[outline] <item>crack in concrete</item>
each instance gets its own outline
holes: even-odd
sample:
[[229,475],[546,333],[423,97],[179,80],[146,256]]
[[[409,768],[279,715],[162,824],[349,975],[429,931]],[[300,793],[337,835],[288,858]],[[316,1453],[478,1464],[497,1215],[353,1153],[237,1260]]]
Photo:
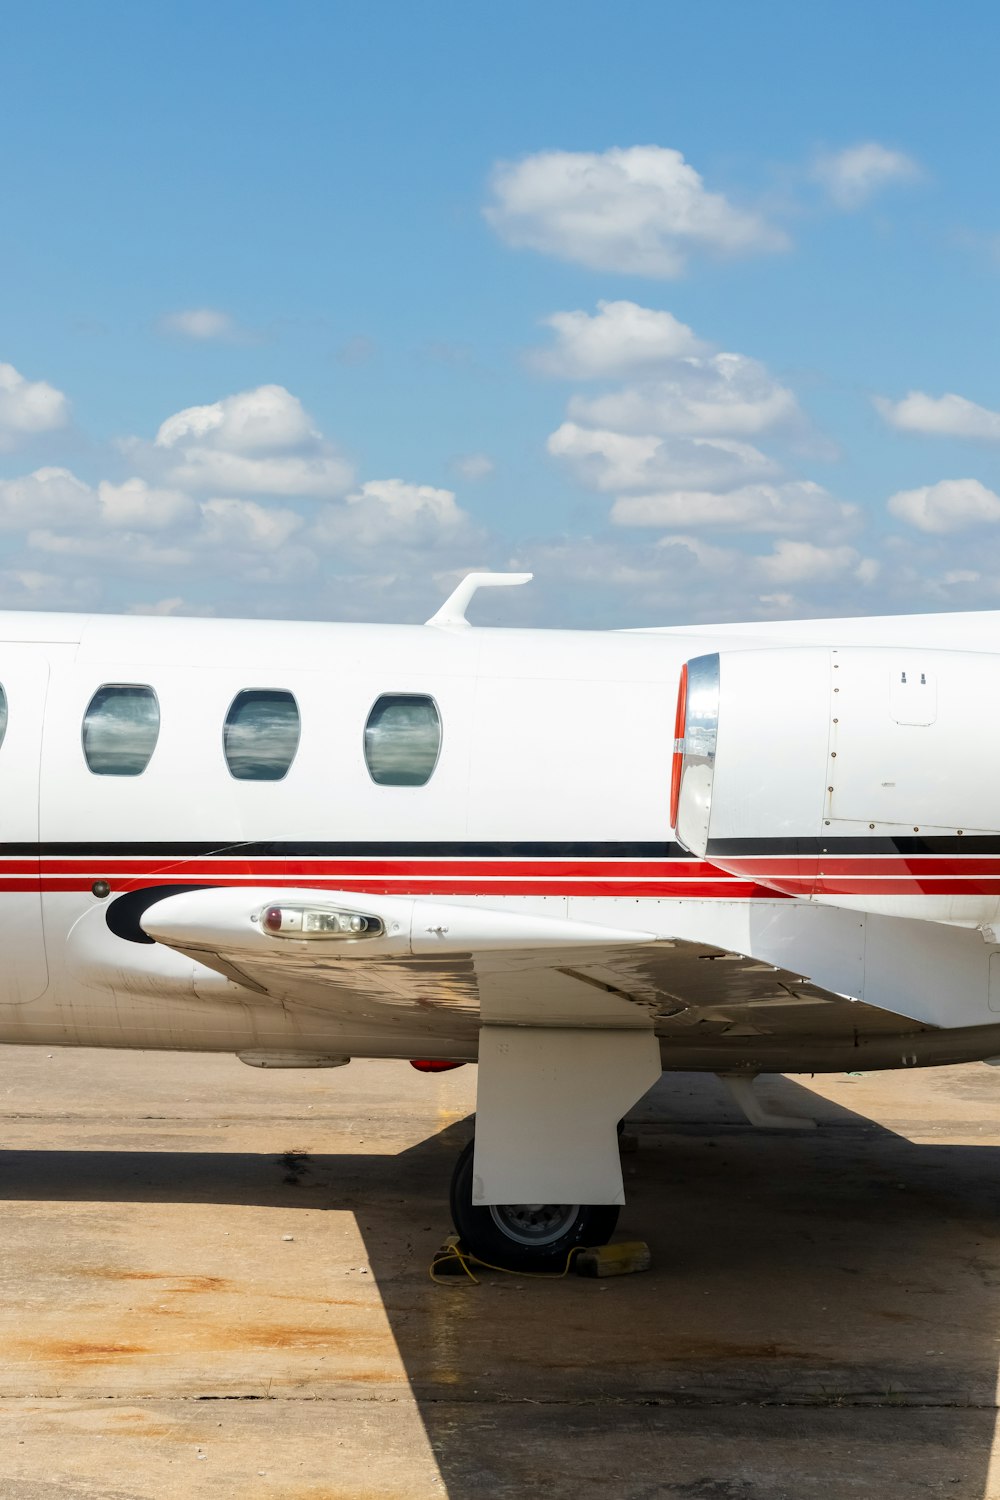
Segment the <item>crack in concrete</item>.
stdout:
[[419,1394],[394,1395],[312,1394],[207,1393],[196,1395],[145,1395],[80,1391],[57,1395],[0,1396],[0,1410],[26,1404],[36,1406],[103,1402],[133,1406],[150,1405],[191,1405],[199,1403],[232,1403],[362,1405],[395,1405],[413,1399],[422,1407],[543,1407],[549,1409],[606,1409],[779,1410],[895,1410],[901,1413],[930,1411],[997,1412],[998,1402],[914,1399],[906,1396],[795,1397],[782,1399],[739,1398],[728,1400],[682,1396],[655,1397],[629,1396],[540,1398],[489,1393],[442,1397]]

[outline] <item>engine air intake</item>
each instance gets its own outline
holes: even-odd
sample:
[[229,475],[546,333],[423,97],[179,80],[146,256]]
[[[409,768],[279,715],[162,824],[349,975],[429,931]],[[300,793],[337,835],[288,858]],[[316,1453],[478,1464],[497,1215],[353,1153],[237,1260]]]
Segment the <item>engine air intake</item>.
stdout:
[[707,847],[719,721],[720,687],[720,658],[718,652],[693,659],[682,668],[678,695],[671,791],[671,821],[679,841],[692,852],[703,858]]

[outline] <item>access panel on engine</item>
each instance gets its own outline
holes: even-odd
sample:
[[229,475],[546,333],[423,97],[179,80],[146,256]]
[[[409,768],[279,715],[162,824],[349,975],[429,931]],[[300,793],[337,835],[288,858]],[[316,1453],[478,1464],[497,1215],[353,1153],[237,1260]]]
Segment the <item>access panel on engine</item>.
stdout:
[[995,767],[1000,722],[1000,657],[961,652],[899,653],[839,652],[831,703],[828,815],[834,828],[841,821],[881,828],[888,823],[903,832],[962,834],[1000,829],[1000,781]]

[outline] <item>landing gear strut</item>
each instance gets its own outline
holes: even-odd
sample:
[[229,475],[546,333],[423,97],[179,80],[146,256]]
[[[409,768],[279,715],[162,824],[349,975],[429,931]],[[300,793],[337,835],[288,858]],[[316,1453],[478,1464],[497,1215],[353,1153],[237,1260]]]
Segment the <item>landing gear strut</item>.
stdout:
[[578,1205],[532,1204],[475,1206],[472,1201],[474,1141],[470,1141],[458,1158],[452,1179],[450,1199],[452,1219],[464,1247],[483,1261],[516,1271],[550,1271],[563,1269],[569,1252],[576,1247],[604,1245],[610,1238],[618,1221],[619,1207],[610,1205]]

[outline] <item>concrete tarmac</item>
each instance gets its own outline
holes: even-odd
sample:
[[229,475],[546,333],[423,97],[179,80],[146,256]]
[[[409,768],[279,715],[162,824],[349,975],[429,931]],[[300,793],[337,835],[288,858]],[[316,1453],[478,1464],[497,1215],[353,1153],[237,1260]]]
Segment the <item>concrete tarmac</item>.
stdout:
[[820,1120],[817,1130],[761,1131],[746,1125],[714,1078],[669,1075],[632,1114],[640,1150],[624,1158],[629,1199],[619,1236],[648,1239],[655,1261],[649,1274],[608,1281],[494,1275],[437,1286],[427,1276],[432,1252],[451,1228],[446,1205],[452,1162],[470,1133],[475,1069],[426,1078],[400,1063],[357,1062],[337,1072],[255,1072],[226,1057],[0,1048],[0,1204],[0,1500],[244,1500],[343,1500],[550,1496],[589,1500],[818,1500],[1000,1497],[1000,1461],[993,1466],[1000,1314],[1000,1073],[986,1067],[761,1082],[773,1105]]

